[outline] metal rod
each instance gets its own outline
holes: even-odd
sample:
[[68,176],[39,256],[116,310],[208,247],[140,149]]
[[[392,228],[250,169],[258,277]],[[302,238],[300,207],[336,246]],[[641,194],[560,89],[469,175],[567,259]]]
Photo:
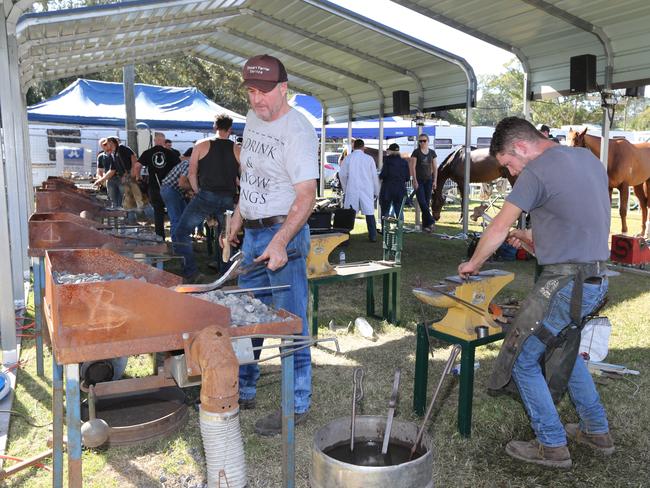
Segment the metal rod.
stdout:
[[[294,357],[293,353],[285,355],[282,359],[282,423],[283,467],[282,471],[283,475],[283,486],[286,488],[295,488],[295,439],[294,434],[295,420],[294,416],[295,408],[294,385],[295,381],[294,372]],[[285,347],[290,346],[292,341],[284,339],[282,343]]]
[[457,356],[461,351],[461,346],[457,344],[453,346],[448,360],[444,368],[440,379],[432,398],[421,426],[416,437],[416,439],[411,449],[409,460],[412,459],[422,438],[425,429],[433,409],[434,404],[436,400],[442,385],[446,376],[451,370],[453,364]]
[[351,414],[351,420],[350,451],[353,452],[354,448],[355,431],[356,421],[356,405],[362,400],[364,395],[363,388],[364,369],[359,367],[354,369],[353,374],[353,390]]
[[386,424],[381,454],[387,454],[395,409],[397,405],[399,394],[399,388],[401,373],[401,368],[396,368],[394,375],[394,379],[393,386],[389,403],[389,407]]
[[80,407],[79,372],[79,364],[65,364],[66,412],[66,418],[68,434],[68,484],[69,488],[81,488],[82,484],[82,461],[81,457],[82,451]]
[[63,488],[63,427],[64,423],[63,414],[63,368],[57,363],[54,353],[52,355],[52,399],[53,421],[53,473],[52,484],[53,488]]

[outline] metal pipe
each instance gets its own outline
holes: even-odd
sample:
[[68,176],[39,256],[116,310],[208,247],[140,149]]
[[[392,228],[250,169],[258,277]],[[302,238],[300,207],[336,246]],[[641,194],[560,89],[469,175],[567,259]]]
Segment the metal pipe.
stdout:
[[202,377],[200,417],[200,427],[205,453],[208,478],[208,486],[222,486],[221,479],[229,488],[243,488],[246,484],[246,468],[243,443],[239,421],[238,361],[233,349],[227,327],[211,326],[204,329],[194,337],[189,347],[191,360],[198,365]]
[[[295,410],[295,402],[294,391],[295,387],[294,366],[294,356],[292,352],[281,359],[282,369],[282,380],[281,384],[282,392],[282,409],[281,413],[282,419],[282,425],[283,473],[283,488],[295,488],[295,420],[294,416]],[[283,340],[282,345],[286,347],[291,346],[292,340]]]

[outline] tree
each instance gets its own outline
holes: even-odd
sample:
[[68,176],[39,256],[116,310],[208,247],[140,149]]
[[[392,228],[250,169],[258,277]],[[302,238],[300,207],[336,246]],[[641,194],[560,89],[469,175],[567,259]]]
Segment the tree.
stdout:
[[[523,73],[514,61],[505,66],[506,70],[502,74],[484,76],[479,79],[479,99],[472,113],[472,125],[481,125],[494,126],[503,118],[509,116],[521,116],[523,112]],[[545,124],[557,127],[564,125],[580,125],[586,123],[600,124],[602,116],[602,110],[599,100],[592,100],[584,94],[563,96],[550,100],[539,100],[531,102],[531,121],[537,125]],[[464,125],[465,121],[465,110],[452,110],[447,120]]]

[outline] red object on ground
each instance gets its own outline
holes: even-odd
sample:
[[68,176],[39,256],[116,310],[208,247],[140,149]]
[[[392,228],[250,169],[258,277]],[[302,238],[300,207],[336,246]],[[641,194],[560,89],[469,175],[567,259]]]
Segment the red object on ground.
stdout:
[[610,261],[624,264],[637,265],[650,263],[650,243],[641,237],[635,237],[623,235],[613,235],[612,240],[610,254]]

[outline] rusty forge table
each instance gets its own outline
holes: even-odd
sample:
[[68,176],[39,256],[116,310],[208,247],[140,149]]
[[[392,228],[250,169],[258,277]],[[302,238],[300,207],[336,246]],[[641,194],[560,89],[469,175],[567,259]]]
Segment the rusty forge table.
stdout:
[[168,249],[165,243],[155,242],[148,240],[141,240],[136,237],[124,237],[112,235],[102,231],[102,229],[110,229],[114,226],[100,224],[69,212],[59,211],[48,213],[35,213],[31,215],[28,223],[29,233],[29,244],[28,253],[31,258],[34,281],[34,305],[37,354],[37,374],[43,377],[43,345],[42,332],[43,328],[42,311],[42,300],[45,283],[45,267],[44,258],[47,250],[62,249],[80,249],[109,248],[131,256],[140,255],[145,262],[161,262],[168,254]]
[[[86,361],[183,349],[190,337],[210,325],[226,326],[232,338],[254,334],[269,334],[284,336],[300,333],[303,327],[300,319],[284,311],[278,312],[286,321],[231,328],[229,309],[190,295],[179,293],[170,288],[179,284],[181,279],[177,276],[129,259],[107,249],[47,251],[45,257],[43,313],[52,344],[53,374],[53,488],[63,487],[63,441],[64,407],[63,397],[65,377],[65,416],[67,427],[68,487],[77,488],[83,485],[81,456],[82,452],[79,364]],[[283,475],[284,487],[295,487],[294,418],[294,369],[293,354],[282,357]],[[131,279],[72,284],[59,284],[53,278],[53,271],[65,271],[69,273],[98,273],[102,275],[119,271],[132,275],[137,279]],[[149,387],[168,386],[160,384],[166,378],[149,377]],[[282,347],[291,347],[292,340],[283,338]],[[116,385],[119,381],[102,385]]]

